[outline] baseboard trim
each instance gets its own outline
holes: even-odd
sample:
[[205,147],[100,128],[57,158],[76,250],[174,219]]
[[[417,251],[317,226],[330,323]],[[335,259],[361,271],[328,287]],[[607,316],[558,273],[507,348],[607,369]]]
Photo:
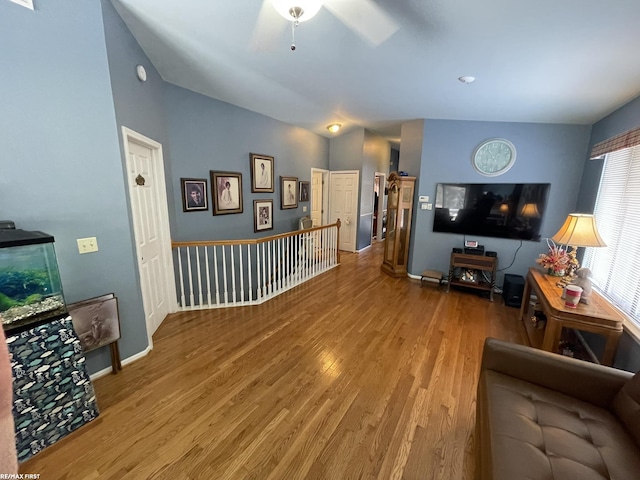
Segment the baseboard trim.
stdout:
[[[140,352],[121,361],[122,366],[128,365],[128,364],[132,363],[149,354],[153,347],[149,346],[146,349]],[[112,373],[112,367],[110,366],[106,368],[95,373],[90,375],[90,379],[93,381],[97,379],[105,376]]]

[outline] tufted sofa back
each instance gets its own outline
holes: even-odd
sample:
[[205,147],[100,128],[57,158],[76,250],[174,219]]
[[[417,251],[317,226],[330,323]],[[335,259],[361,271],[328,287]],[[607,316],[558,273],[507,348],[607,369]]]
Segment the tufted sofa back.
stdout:
[[640,447],[640,372],[638,372],[626,383],[615,397],[612,405],[612,409],[616,415],[624,425],[627,430],[634,440],[636,444]]

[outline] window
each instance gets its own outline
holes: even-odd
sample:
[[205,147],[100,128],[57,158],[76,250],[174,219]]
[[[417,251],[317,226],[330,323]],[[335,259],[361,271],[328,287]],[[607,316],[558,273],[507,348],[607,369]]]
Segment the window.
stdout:
[[607,248],[587,248],[582,265],[591,269],[593,283],[603,294],[630,317],[636,324],[640,325],[640,144],[609,153],[605,157],[605,161],[594,212],[599,232],[608,246]]

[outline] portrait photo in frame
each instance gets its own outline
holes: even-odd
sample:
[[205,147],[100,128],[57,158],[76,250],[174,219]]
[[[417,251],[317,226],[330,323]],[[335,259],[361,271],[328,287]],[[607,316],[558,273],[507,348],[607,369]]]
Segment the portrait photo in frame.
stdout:
[[183,212],[204,211],[208,210],[208,202],[207,179],[181,178],[181,187],[183,208]]
[[265,155],[250,153],[251,179],[251,191],[254,193],[274,193],[274,157]]
[[254,232],[259,232],[273,229],[273,199],[264,199],[262,200],[254,200]]
[[281,190],[281,209],[293,209],[298,207],[297,193],[298,179],[297,177],[285,177],[281,176],[281,186],[280,184]]
[[309,201],[309,194],[310,182],[306,181],[300,181],[299,184],[299,201],[301,202],[305,202]]
[[231,214],[242,213],[243,209],[242,182],[242,174],[238,172],[222,172],[210,171],[211,178],[213,206],[213,215]]

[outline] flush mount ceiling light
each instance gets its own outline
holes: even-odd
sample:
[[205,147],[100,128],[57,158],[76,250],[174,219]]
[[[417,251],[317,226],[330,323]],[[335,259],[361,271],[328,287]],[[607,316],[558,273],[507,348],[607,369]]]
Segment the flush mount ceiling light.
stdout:
[[342,125],[337,123],[333,123],[335,124],[328,125],[327,128],[331,133],[337,133],[340,129]]
[[475,77],[466,75],[467,76],[462,76],[458,78],[459,81],[463,83],[468,84],[472,83],[475,81]]

